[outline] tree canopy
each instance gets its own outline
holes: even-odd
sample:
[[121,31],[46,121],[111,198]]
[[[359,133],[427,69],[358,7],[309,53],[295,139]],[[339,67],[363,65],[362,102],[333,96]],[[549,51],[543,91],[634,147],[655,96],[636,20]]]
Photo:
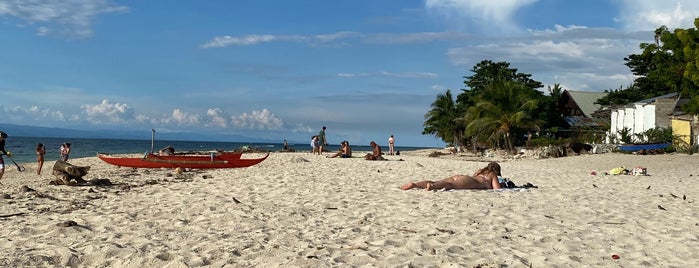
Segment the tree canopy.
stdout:
[[485,59],[472,68],[472,76],[465,76],[464,84],[470,89],[463,89],[454,102],[449,89],[445,94],[439,94],[432,105],[432,109],[425,115],[426,120],[424,126],[423,134],[433,134],[454,145],[460,145],[482,143],[505,145],[508,149],[513,149],[513,137],[519,133],[539,128],[539,123],[548,121],[539,119],[548,117],[549,113],[557,105],[541,92],[536,89],[544,86],[541,82],[531,79],[531,74],[519,73],[517,69],[510,68],[508,62],[493,62]]
[[436,100],[431,104],[431,108],[425,115],[424,129],[422,133],[423,135],[428,134],[432,134],[440,138],[444,141],[449,141],[454,142],[453,144],[457,144],[457,138],[462,131],[463,127],[456,124],[454,120],[459,117],[450,89],[443,94],[441,93],[437,95]]
[[678,92],[684,98],[692,99],[694,100],[681,108],[691,114],[699,114],[699,73],[699,30],[699,18],[695,18],[694,22],[695,28],[670,30],[663,25],[654,31],[655,43],[641,43],[640,47],[643,51],[639,54],[632,54],[624,58],[625,64],[637,78],[626,89],[607,90],[610,94],[596,102],[602,105],[619,105],[659,96],[664,94]]

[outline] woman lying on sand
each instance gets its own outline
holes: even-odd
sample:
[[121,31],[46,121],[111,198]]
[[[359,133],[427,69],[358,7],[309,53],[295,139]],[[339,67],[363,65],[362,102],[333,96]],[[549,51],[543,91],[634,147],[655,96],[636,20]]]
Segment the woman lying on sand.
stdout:
[[443,189],[449,190],[452,189],[498,189],[502,188],[497,176],[501,176],[501,169],[498,163],[494,162],[490,162],[486,167],[477,171],[473,176],[463,175],[456,175],[437,181],[431,181],[409,182],[401,187],[402,190],[407,190],[415,188],[419,188],[428,190]]

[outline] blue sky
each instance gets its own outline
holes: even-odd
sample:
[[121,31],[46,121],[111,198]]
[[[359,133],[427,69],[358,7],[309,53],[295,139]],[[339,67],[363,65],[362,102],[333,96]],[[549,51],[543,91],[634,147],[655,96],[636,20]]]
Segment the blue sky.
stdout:
[[622,58],[639,51],[639,43],[653,41],[653,30],[662,25],[672,28],[690,28],[699,13],[699,0],[601,0],[579,1],[549,0],[427,0],[279,1],[257,0],[226,1],[16,0],[0,0],[0,122],[38,126],[89,129],[123,129],[148,133],[152,127],[159,132],[195,131],[304,142],[326,125],[329,142],[336,144],[343,140],[356,144],[368,144],[372,139],[385,146],[389,135],[395,135],[397,146],[444,146],[443,142],[429,135],[421,135],[425,114],[437,95],[449,89],[456,95],[464,88],[463,80],[475,64],[483,60],[504,61],[547,86],[557,83],[570,90],[601,91],[629,85],[634,79]]

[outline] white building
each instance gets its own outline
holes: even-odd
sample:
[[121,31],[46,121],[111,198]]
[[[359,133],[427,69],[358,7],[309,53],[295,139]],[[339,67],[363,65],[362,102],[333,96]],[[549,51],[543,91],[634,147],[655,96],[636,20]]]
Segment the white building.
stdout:
[[[649,99],[639,101],[629,105],[622,107],[611,109],[611,118],[610,131],[607,136],[607,143],[621,143],[621,136],[620,132],[624,129],[628,129],[631,136],[636,138],[636,134],[641,134],[649,130],[657,127],[668,128],[672,128],[671,116],[677,107],[680,95],[676,92]],[[644,142],[636,140],[635,142]]]

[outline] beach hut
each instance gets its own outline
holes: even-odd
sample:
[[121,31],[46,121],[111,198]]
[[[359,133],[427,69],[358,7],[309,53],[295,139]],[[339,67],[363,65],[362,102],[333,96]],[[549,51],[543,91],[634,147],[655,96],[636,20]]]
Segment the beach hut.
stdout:
[[559,108],[564,119],[567,124],[567,128],[559,130],[564,137],[584,137],[595,140],[594,136],[603,136],[608,128],[608,124],[609,120],[604,117],[600,117],[597,113],[602,106],[594,103],[608,94],[607,92],[591,92],[564,90],[558,102]]
[[[671,118],[674,113],[679,110],[680,102],[680,95],[677,93],[670,93],[660,96],[640,101],[621,107],[611,109],[610,121],[610,128],[607,139],[608,143],[613,142],[617,142],[621,140],[621,132],[625,129],[629,130],[629,135],[635,138],[636,134],[641,134],[650,129],[659,127],[666,128],[672,128],[672,123]],[[645,141],[636,141],[640,143]]]

